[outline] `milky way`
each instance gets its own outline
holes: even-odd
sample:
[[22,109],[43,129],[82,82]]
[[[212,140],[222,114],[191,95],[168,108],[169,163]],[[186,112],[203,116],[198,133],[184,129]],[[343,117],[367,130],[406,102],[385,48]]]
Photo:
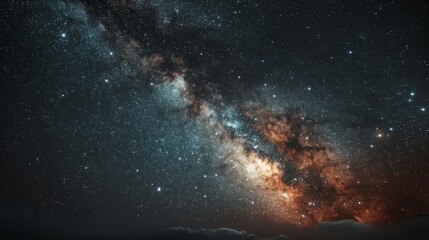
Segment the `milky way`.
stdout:
[[[286,221],[301,224],[312,224],[327,219],[331,219],[351,217],[364,222],[373,222],[380,221],[377,216],[383,214],[381,204],[374,201],[362,207],[360,200],[365,196],[364,189],[358,189],[352,186],[357,181],[355,176],[349,171],[349,166],[338,159],[333,150],[326,146],[319,140],[312,120],[304,117],[300,114],[298,109],[290,109],[286,112],[269,110],[266,106],[252,102],[238,107],[244,111],[247,118],[246,125],[260,133],[262,144],[274,144],[281,155],[278,159],[274,159],[267,154],[259,153],[257,144],[248,141],[248,134],[231,134],[243,123],[236,119],[224,122],[218,115],[222,114],[209,102],[198,98],[186,81],[186,69],[182,69],[178,72],[163,72],[155,69],[164,63],[163,56],[155,55],[144,59],[145,68],[155,72],[160,85],[155,86],[158,94],[169,99],[170,103],[187,114],[185,119],[195,121],[203,126],[203,133],[215,143],[210,157],[214,167],[220,167],[223,173],[228,180],[243,188],[244,192],[252,197],[256,196],[262,202],[257,212],[267,218],[274,221]],[[291,169],[297,172],[292,180],[287,181],[288,176]],[[375,205],[374,209],[370,209],[370,204]],[[171,61],[182,63],[179,59]]]
[[[1,11],[12,20],[1,28],[9,35],[3,49],[7,61],[2,73],[8,81],[2,88],[2,104],[4,108],[1,155],[7,160],[1,167],[9,172],[2,175],[6,194],[2,194],[2,201],[56,210],[74,216],[119,216],[134,219],[168,218],[187,223],[213,224],[247,220],[255,220],[311,226],[323,220],[353,219],[365,223],[393,223],[429,211],[428,166],[428,65],[427,43],[420,18],[408,16],[418,6],[404,3],[356,5],[357,10],[345,13],[340,3],[297,4],[293,3],[245,1],[224,2],[208,1],[83,1],[13,2]],[[376,17],[361,24],[353,14],[377,10]],[[349,15],[346,25],[334,18],[343,14]],[[385,22],[394,15],[393,26]],[[409,29],[404,21],[421,30]],[[410,36],[403,41],[395,35]]]

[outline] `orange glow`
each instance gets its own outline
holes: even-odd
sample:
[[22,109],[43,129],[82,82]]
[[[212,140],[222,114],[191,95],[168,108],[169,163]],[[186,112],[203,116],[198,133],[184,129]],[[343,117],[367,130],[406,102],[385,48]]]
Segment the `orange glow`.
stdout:
[[[379,222],[385,206],[376,200],[368,200],[368,192],[363,188],[355,184],[359,181],[351,171],[346,163],[323,141],[314,128],[313,120],[303,118],[297,109],[293,109],[287,112],[279,112],[271,111],[263,106],[248,106],[245,110],[245,115],[252,119],[254,129],[269,143],[276,147],[282,158],[275,161],[246,147],[246,140],[239,137],[234,137],[229,134],[225,126],[219,121],[216,109],[208,102],[198,97],[186,81],[184,76],[185,68],[178,72],[155,71],[163,81],[170,83],[173,89],[178,92],[186,104],[187,117],[192,117],[199,124],[205,128],[208,134],[216,143],[216,153],[219,157],[213,164],[222,166],[224,175],[234,183],[242,186],[243,194],[249,196],[249,192],[258,199],[253,212],[260,217],[279,222],[288,222],[303,225],[312,225],[323,220],[335,220],[347,218],[352,218],[364,222]],[[153,55],[143,60],[147,67],[156,68],[165,60],[159,55]],[[292,181],[286,180],[286,166],[293,166],[300,176]],[[178,58],[177,63],[183,65],[182,61]]]

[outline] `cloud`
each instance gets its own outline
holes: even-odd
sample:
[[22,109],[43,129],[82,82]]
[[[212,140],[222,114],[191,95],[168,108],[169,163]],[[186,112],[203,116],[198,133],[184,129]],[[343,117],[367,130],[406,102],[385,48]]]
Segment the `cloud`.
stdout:
[[382,239],[393,239],[397,240],[414,239],[414,240],[425,239],[429,236],[429,217],[421,217],[410,220],[399,225],[384,227],[378,227],[373,225],[360,223],[352,220],[345,220],[333,222],[321,222],[316,226],[316,230],[322,232],[329,234],[336,239],[347,239],[351,240],[356,239],[368,239],[366,240],[375,239],[379,240]]
[[392,240],[403,240],[410,239],[421,240],[426,239],[429,234],[429,218],[421,217],[406,222],[399,225],[384,227],[360,223],[352,220],[330,221],[320,222],[314,229],[306,228],[306,234],[302,234],[303,228],[292,229],[285,226],[283,234],[267,238],[263,238],[245,231],[226,228],[212,229],[201,228],[199,229],[192,229],[184,227],[178,227],[170,228],[162,233],[153,235],[153,239],[180,240],[240,240],[284,240],[288,239],[293,240],[308,239],[321,240],[356,240],[361,239],[370,240],[374,239],[381,240],[387,239]]
[[331,234],[336,237],[340,239],[372,239],[374,238],[379,239],[386,233],[380,229],[379,229],[374,226],[367,224],[359,223],[355,221],[351,220],[344,220],[340,221],[336,221],[328,222],[329,221],[319,223],[316,227],[316,230],[326,233]]
[[227,228],[211,229],[207,229],[203,228],[199,229],[193,229],[182,227],[174,227],[176,228],[171,228],[166,231],[163,235],[163,239],[179,239],[198,240],[202,239],[213,240],[219,239],[228,240],[254,240],[258,239],[256,235],[250,234],[246,232]]

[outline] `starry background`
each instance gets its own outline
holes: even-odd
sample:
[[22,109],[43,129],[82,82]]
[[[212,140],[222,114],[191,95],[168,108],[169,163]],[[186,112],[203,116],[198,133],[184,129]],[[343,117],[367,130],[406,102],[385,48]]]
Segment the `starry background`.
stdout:
[[[260,111],[297,114],[311,120],[317,140],[340,156],[338,161],[350,171],[353,191],[344,190],[350,198],[345,209],[354,209],[354,204],[383,217],[358,219],[354,211],[337,210],[335,215],[309,220],[312,208],[293,208],[302,219],[285,217],[284,223],[311,225],[320,220],[338,220],[350,218],[364,222],[384,224],[394,223],[429,212],[429,53],[428,4],[423,1],[204,1],[146,0],[61,1],[6,1],[1,3],[1,95],[0,204],[11,213],[22,212],[27,216],[51,214],[69,219],[96,218],[120,218],[132,222],[144,220],[163,219],[199,226],[225,225],[233,227],[247,220],[280,221],[271,214],[279,205],[266,197],[271,192],[243,184],[247,179],[223,164],[228,155],[221,149],[227,145],[237,149],[233,139],[243,139],[245,148],[271,159],[284,159],[282,168],[286,169],[282,179],[287,186],[309,182],[325,168],[309,174],[287,160],[290,149],[303,149],[300,144],[283,148],[266,134],[278,131],[265,128],[274,124],[252,119]],[[322,188],[303,187],[308,204],[323,212],[336,207],[327,205],[334,190],[321,183]],[[216,124],[202,113],[205,105],[216,112]],[[213,138],[213,126],[228,137]],[[189,89],[179,85],[178,75],[182,76]]]

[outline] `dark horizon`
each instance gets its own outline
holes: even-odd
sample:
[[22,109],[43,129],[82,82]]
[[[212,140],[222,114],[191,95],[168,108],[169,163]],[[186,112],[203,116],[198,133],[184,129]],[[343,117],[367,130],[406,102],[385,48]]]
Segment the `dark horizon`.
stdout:
[[61,239],[137,239],[167,239],[171,240],[182,239],[197,239],[201,240],[208,239],[254,239],[319,239],[339,239],[426,239],[428,232],[429,216],[419,216],[400,223],[389,225],[375,225],[359,223],[348,219],[337,221],[323,221],[312,227],[303,227],[288,223],[280,224],[275,224],[265,221],[244,221],[205,224],[199,223],[187,223],[179,221],[174,222],[170,219],[140,219],[134,222],[129,219],[105,218],[90,218],[72,219],[68,217],[49,214],[36,214],[33,210],[32,215],[21,211],[1,209],[0,236],[5,238],[22,239],[26,238]]

